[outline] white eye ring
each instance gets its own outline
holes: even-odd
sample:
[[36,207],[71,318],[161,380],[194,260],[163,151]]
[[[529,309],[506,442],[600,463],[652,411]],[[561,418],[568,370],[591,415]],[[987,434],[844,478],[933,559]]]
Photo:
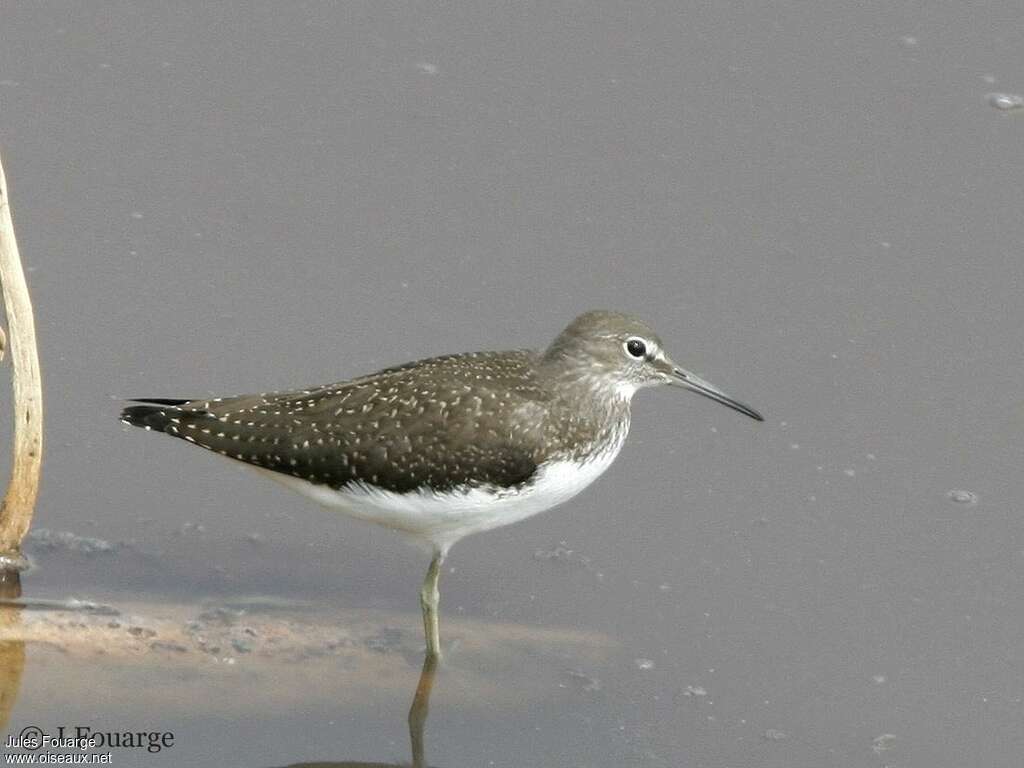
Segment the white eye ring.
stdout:
[[643,359],[647,353],[647,344],[642,338],[636,337],[630,337],[624,344],[624,349],[629,356],[635,359]]

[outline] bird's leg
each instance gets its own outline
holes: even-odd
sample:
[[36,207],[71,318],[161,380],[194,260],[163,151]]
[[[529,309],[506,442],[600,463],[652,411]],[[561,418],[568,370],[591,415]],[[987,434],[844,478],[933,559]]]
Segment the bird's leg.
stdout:
[[427,656],[440,658],[440,647],[438,613],[439,593],[438,585],[441,566],[444,559],[444,552],[436,551],[427,572],[420,595],[423,616]]
[[420,679],[408,717],[413,761],[413,768],[425,768],[424,745],[424,728],[428,713],[429,699],[437,665],[440,660],[440,647],[438,614],[440,570],[445,557],[445,551],[437,550],[434,555],[428,568],[420,594],[426,644],[426,653]]

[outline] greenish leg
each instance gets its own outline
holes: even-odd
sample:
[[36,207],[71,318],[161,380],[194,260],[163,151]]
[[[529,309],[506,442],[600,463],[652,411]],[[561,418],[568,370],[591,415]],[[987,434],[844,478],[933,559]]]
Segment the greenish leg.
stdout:
[[444,553],[439,551],[435,553],[427,572],[421,591],[421,604],[423,616],[426,645],[426,650],[428,657],[441,658],[438,613],[439,593],[438,585],[441,566],[444,560]]
[[424,728],[428,712],[430,695],[438,662],[441,656],[438,619],[439,591],[438,587],[441,567],[445,557],[445,551],[436,551],[428,568],[420,595],[426,644],[426,653],[420,679],[408,717],[412,750],[413,768],[426,768],[424,744]]

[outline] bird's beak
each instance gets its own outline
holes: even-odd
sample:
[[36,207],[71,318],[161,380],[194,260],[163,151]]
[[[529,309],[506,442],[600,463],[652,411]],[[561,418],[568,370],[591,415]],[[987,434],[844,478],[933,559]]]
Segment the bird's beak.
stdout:
[[682,387],[714,400],[758,421],[764,421],[763,416],[755,410],[735,400],[708,382],[677,366],[667,358],[655,361],[655,365],[664,376],[669,384]]

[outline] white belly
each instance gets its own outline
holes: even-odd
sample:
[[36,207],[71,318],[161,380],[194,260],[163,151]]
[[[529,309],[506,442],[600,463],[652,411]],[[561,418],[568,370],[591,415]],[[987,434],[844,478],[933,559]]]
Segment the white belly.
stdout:
[[353,517],[374,522],[405,533],[430,544],[434,549],[444,552],[459,539],[471,534],[514,523],[553,507],[573,497],[589,485],[609,467],[621,448],[624,439],[587,462],[558,461],[542,464],[532,483],[516,491],[478,488],[446,493],[436,493],[424,490],[400,494],[363,485],[340,491],[277,472],[265,472],[271,477],[326,506],[340,510]]

